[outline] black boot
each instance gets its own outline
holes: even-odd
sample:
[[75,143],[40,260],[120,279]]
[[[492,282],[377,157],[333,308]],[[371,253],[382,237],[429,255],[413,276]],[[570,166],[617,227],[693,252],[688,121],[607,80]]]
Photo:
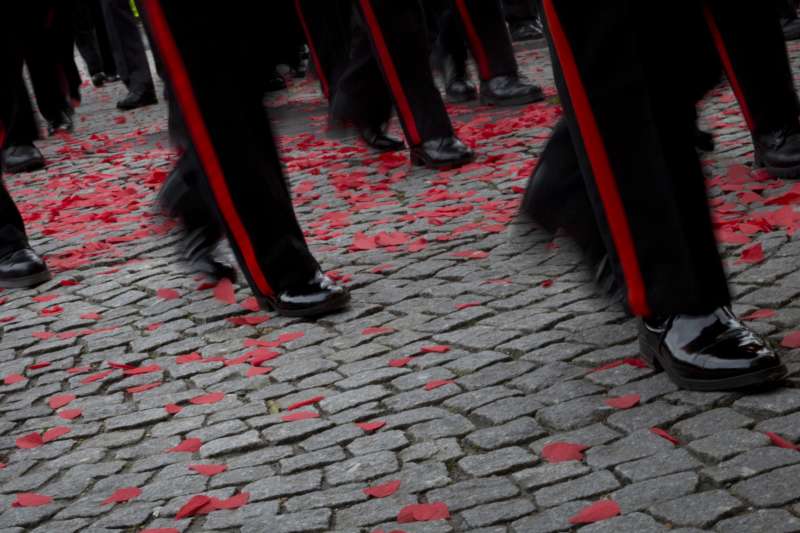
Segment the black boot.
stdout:
[[92,74],[91,80],[94,87],[101,87],[105,84],[106,80],[106,75],[102,72],[100,72],[93,75]]
[[693,131],[693,136],[695,147],[702,152],[712,152],[715,148],[715,142],[712,134],[700,129],[696,124]]
[[287,88],[287,85],[285,80],[277,70],[273,70],[267,77],[265,81],[265,92],[275,92],[283,90]]
[[527,19],[509,22],[509,31],[513,42],[517,42],[540,39],[543,38],[543,33],[541,24],[538,19]]
[[517,74],[510,76],[498,76],[486,81],[481,81],[481,94],[480,92],[481,103],[485,104],[501,106],[510,106],[526,104],[543,100],[544,96],[542,89],[538,86],[533,84],[523,82]]
[[452,168],[461,166],[474,160],[475,156],[473,151],[455,136],[449,136],[426,141],[419,145],[411,147],[410,157],[413,164],[437,169]]
[[30,288],[50,280],[52,276],[45,262],[29,247],[24,247],[8,254],[0,258],[0,287],[5,288]]
[[800,39],[800,18],[795,17],[793,18],[781,18],[781,24],[785,40],[790,41]]
[[465,61],[457,61],[452,56],[448,56],[443,61],[443,65],[442,69],[445,80],[445,91],[449,101],[455,103],[460,103],[473,100],[477,98],[477,90],[474,84],[469,80]]
[[48,135],[51,136],[58,132],[72,132],[74,125],[71,112],[64,110],[66,111],[61,111],[56,119],[47,122],[47,127]]
[[706,315],[677,315],[658,320],[641,320],[639,332],[641,355],[649,364],[657,369],[663,368],[674,382],[681,387],[692,390],[705,391],[728,390],[761,385],[778,381],[784,378],[788,371],[772,348],[760,337],[741,323],[726,306]]
[[800,178],[800,124],[795,124],[783,128],[754,135],[754,158],[756,167],[764,167],[771,175],[781,178]]
[[406,146],[402,141],[386,134],[386,125],[381,126],[367,126],[358,128],[359,134],[362,140],[371,147],[379,151],[384,152],[397,151],[402,149]]
[[261,305],[268,310],[275,310],[278,314],[291,317],[316,317],[334,312],[346,307],[350,299],[349,291],[345,287],[338,285],[326,275],[318,271],[313,278],[304,283],[282,289],[272,296],[259,298]]
[[158,101],[154,89],[143,91],[131,91],[121,100],[117,102],[116,107],[120,110],[131,110],[142,107],[156,104]]
[[14,173],[38,170],[45,167],[44,159],[41,153],[32,143],[27,145],[10,146],[2,151],[2,170],[8,173]]

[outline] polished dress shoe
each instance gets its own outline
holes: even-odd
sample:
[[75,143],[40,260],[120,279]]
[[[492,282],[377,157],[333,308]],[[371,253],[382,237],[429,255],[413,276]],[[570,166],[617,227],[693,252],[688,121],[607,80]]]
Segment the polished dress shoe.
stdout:
[[44,159],[41,153],[33,144],[25,145],[10,146],[2,151],[2,168],[5,172],[12,173],[25,172],[37,170],[44,168],[45,164]]
[[52,276],[45,262],[29,247],[24,247],[8,254],[0,258],[0,287],[5,288],[30,288],[50,280]]
[[787,370],[773,349],[761,338],[741,323],[726,306],[706,315],[677,315],[661,320],[640,320],[639,340],[642,357],[652,366],[657,369],[663,368],[671,379],[682,388],[700,391],[721,391],[761,385],[781,380],[787,375]]
[[523,82],[518,75],[513,75],[509,76],[497,76],[487,81],[481,81],[480,103],[501,106],[509,106],[526,104],[543,100],[545,95],[539,86],[532,84]]
[[74,124],[71,112],[65,111],[61,111],[56,119],[47,122],[47,127],[48,135],[51,136],[59,132],[69,132],[73,130]]
[[449,101],[455,103],[461,103],[477,99],[477,90],[474,84],[465,77],[467,76],[456,76],[446,82],[445,91]]
[[350,297],[349,291],[345,287],[338,285],[322,272],[318,271],[308,282],[285,288],[274,295],[260,299],[262,306],[281,315],[291,317],[315,317],[327,314],[342,309],[348,304]]
[[116,74],[106,74],[105,77],[105,82],[108,83],[113,83],[121,81],[120,75]]
[[182,239],[179,247],[182,253],[182,259],[191,271],[201,274],[210,279],[215,281],[225,278],[235,281],[237,277],[236,270],[231,266],[221,262],[215,256],[215,251],[222,235],[217,233],[211,228],[202,227],[200,228],[184,228]]
[[146,106],[153,105],[158,102],[154,89],[142,92],[136,91],[129,92],[123,99],[117,102],[116,107],[120,110],[131,110]]
[[509,23],[509,30],[512,42],[518,42],[539,39],[543,38],[543,34],[541,25],[537,19],[528,19],[524,20],[514,21]]
[[411,147],[410,156],[413,164],[437,169],[454,168],[470,162],[474,160],[475,156],[474,152],[455,136],[449,136],[447,137],[437,138],[426,141],[418,145]]
[[703,152],[712,152],[715,148],[715,142],[712,134],[700,129],[696,124],[692,132],[695,148]]
[[385,128],[380,126],[367,126],[358,129],[361,139],[371,147],[379,151],[384,152],[397,151],[402,149],[406,146],[402,141],[393,137],[389,136],[385,133]]
[[756,167],[763,167],[772,175],[779,178],[800,178],[800,123],[790,126],[764,133],[754,135],[754,158]]
[[268,76],[265,81],[265,92],[275,92],[287,89],[287,85],[284,78],[277,70],[273,70]]
[[105,84],[106,80],[106,76],[103,72],[99,72],[91,76],[91,81],[94,87],[101,87]]

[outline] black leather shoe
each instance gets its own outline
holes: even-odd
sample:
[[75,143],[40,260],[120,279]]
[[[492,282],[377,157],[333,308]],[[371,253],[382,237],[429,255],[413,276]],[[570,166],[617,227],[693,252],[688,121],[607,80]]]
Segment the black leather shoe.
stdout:
[[69,132],[73,130],[74,124],[71,113],[64,111],[60,111],[57,119],[47,122],[47,127],[48,135],[51,136],[59,132]]
[[101,87],[105,84],[106,80],[106,75],[102,72],[100,72],[95,74],[91,77],[91,81],[94,87]]
[[262,306],[281,315],[291,317],[315,317],[331,313],[344,308],[351,298],[349,292],[345,287],[338,285],[322,272],[318,271],[313,278],[304,284],[289,287],[270,297],[266,297],[261,300]]
[[50,280],[52,276],[45,262],[29,246],[10,253],[0,258],[0,287],[5,288],[30,288]]
[[216,247],[221,238],[221,234],[217,234],[210,228],[185,228],[180,246],[182,253],[182,257],[188,268],[194,272],[202,274],[214,281],[227,278],[235,282],[237,277],[236,270],[232,267],[219,261],[215,256]]
[[474,152],[455,136],[449,136],[440,138],[432,139],[416,146],[411,147],[410,156],[413,164],[437,169],[458,167],[474,160],[475,156]]
[[681,387],[692,390],[705,391],[727,390],[761,385],[781,380],[786,376],[787,370],[773,349],[761,338],[738,321],[730,309],[723,307],[707,315],[676,315],[660,321],[640,321],[639,338],[642,357],[655,369],[663,368],[674,382]]
[[800,39],[800,18],[793,18],[781,19],[781,24],[785,40],[790,41]]
[[397,151],[403,149],[406,145],[400,140],[386,135],[384,127],[378,127],[368,126],[359,128],[359,135],[363,141],[374,149],[384,152]]
[[800,125],[795,125],[754,136],[754,157],[756,166],[765,168],[771,175],[781,178],[800,178]]
[[461,103],[477,99],[477,89],[474,84],[463,76],[456,76],[447,81],[445,91],[449,101],[455,103]]
[[539,39],[543,38],[542,28],[540,23],[535,19],[515,21],[509,23],[509,31],[513,42],[518,42]]
[[694,144],[697,149],[703,152],[712,152],[715,148],[715,142],[712,134],[701,129],[695,125],[693,133]]
[[120,75],[116,74],[106,74],[105,82],[109,83],[113,83],[121,81]]
[[2,168],[5,172],[14,173],[32,171],[44,168],[45,164],[44,159],[40,151],[33,145],[28,145],[10,146],[2,151]]
[[158,102],[154,89],[153,91],[137,92],[132,91],[123,99],[117,102],[116,107],[120,110],[133,110],[142,107],[156,104]]
[[503,106],[509,106],[526,104],[543,100],[544,96],[542,89],[538,86],[524,82],[517,76],[497,76],[489,80],[481,82],[481,94],[480,92],[481,103],[485,104]]
[[277,70],[274,70],[267,78],[265,81],[265,92],[275,92],[287,89],[287,85],[285,80]]

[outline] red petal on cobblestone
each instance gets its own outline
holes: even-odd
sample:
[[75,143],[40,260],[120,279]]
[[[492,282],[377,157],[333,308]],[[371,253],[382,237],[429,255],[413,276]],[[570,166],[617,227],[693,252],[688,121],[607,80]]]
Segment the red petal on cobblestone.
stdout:
[[632,366],[638,368],[648,368],[647,364],[643,360],[639,358],[627,358],[615,361],[599,366],[592,370],[592,372],[598,372],[607,370],[615,368],[620,366],[627,365]]
[[423,250],[427,247],[427,243],[426,239],[422,238],[417,239],[408,245],[407,251],[411,253],[417,252]]
[[52,502],[52,497],[34,492],[28,492],[24,493],[18,493],[15,500],[12,504],[13,507],[34,507],[46,505]]
[[467,250],[463,251],[458,251],[451,254],[453,256],[461,258],[472,259],[480,259],[488,257],[488,252],[477,250]]
[[773,445],[783,448],[794,450],[800,450],[800,445],[795,444],[788,440],[773,432],[766,432],[765,435],[769,438]]
[[253,366],[249,368],[246,374],[246,377],[252,377],[260,375],[266,374],[272,371],[274,369],[271,367],[263,367]]
[[384,264],[371,268],[370,272],[378,274],[382,273],[393,268],[391,264]]
[[52,332],[44,331],[36,331],[38,332],[33,332],[32,331],[31,336],[40,340],[47,340],[54,337],[56,334]]
[[62,395],[56,395],[51,397],[48,401],[48,405],[54,410],[64,406],[76,399],[76,396],[73,394],[66,394]]
[[177,364],[186,364],[192,362],[202,361],[203,357],[197,352],[193,352],[191,353],[179,356],[175,359]]
[[50,301],[55,299],[59,296],[56,294],[50,294],[46,295],[43,295],[35,296],[31,298],[34,302],[42,303]]
[[377,248],[377,242],[375,237],[366,235],[362,232],[356,232],[353,238],[351,249],[356,250],[362,251],[371,250]]
[[137,375],[141,375],[160,371],[161,367],[157,364],[153,364],[147,366],[139,367],[127,368],[123,370],[123,374],[128,376]]
[[227,320],[234,325],[238,326],[249,325],[258,325],[267,321],[271,318],[267,315],[262,316],[243,316],[229,317]]
[[127,388],[126,391],[130,394],[134,394],[144,392],[158,387],[163,383],[159,382],[156,382],[140,385]]
[[444,379],[440,380],[431,380],[425,384],[424,388],[429,391],[454,382],[453,380],[447,380]]
[[88,367],[74,367],[67,370],[68,374],[77,374],[84,373],[92,369],[91,368],[91,367],[86,366]]
[[556,463],[568,461],[582,461],[584,458],[583,452],[590,446],[574,443],[566,442],[553,442],[543,447],[541,454],[542,458],[551,463]]
[[554,283],[555,282],[551,279],[547,279],[543,281],[540,284],[541,287],[546,288],[551,287]]
[[223,464],[198,464],[194,465],[189,465],[189,469],[206,476],[211,477],[227,470],[227,465]]
[[429,521],[450,519],[449,507],[444,502],[434,502],[425,504],[413,504],[403,507],[398,514],[397,519],[397,523],[408,523],[420,521]]
[[203,495],[195,495],[185,504],[178,510],[175,518],[177,520],[196,515],[199,510],[211,501],[210,497]]
[[3,378],[3,383],[6,385],[12,385],[26,380],[26,378],[19,374],[9,374]]
[[174,289],[168,288],[161,288],[156,291],[156,297],[166,300],[171,300],[180,298],[180,294]]
[[59,412],[58,415],[61,418],[67,420],[72,420],[82,415],[82,409],[70,409]]
[[51,363],[46,361],[42,361],[44,362],[35,363],[28,366],[28,369],[33,370],[42,369],[40,368],[45,368],[51,365]]
[[76,286],[79,284],[76,280],[68,279],[64,279],[60,280],[59,285],[63,287],[72,286]]
[[760,242],[753,245],[743,250],[737,263],[756,264],[761,263],[764,259],[764,255],[763,248]]
[[374,421],[372,422],[357,422],[356,425],[364,431],[369,433],[376,431],[386,425],[386,421]]
[[99,320],[101,317],[101,315],[97,313],[86,313],[80,315],[80,318],[86,320]]
[[190,403],[197,405],[201,405],[210,404],[216,403],[220,401],[225,397],[225,393],[220,392],[207,393],[209,394],[200,395],[190,399]]
[[480,306],[482,302],[475,301],[473,302],[468,302],[454,305],[457,310],[461,310],[473,307]]
[[52,316],[60,314],[63,310],[63,307],[58,305],[54,305],[43,309],[39,312],[43,315],[48,316]]
[[781,346],[788,348],[796,348],[800,347],[800,331],[795,331],[788,334],[783,338],[781,342]]
[[383,334],[392,333],[396,331],[393,327],[368,327],[362,330],[362,335],[376,335]]
[[420,348],[420,353],[444,353],[449,351],[451,347],[444,345],[427,345],[429,346],[424,346]]
[[23,449],[31,449],[36,448],[42,446],[44,442],[41,435],[36,432],[34,432],[23,436],[16,439],[16,447]]
[[402,367],[406,365],[410,362],[411,362],[413,358],[411,357],[402,357],[404,358],[400,358],[394,359],[389,361],[389,366],[397,368]]
[[584,508],[569,519],[570,523],[575,525],[582,524],[588,524],[608,519],[621,514],[620,506],[614,500],[601,500]]
[[608,399],[604,402],[611,407],[619,409],[628,409],[635,406],[639,403],[641,398],[639,394],[631,394],[622,396]]
[[147,331],[154,331],[161,327],[162,324],[160,323],[155,323],[148,325],[146,328]]
[[323,400],[324,400],[325,396],[316,396],[311,398],[293,403],[287,407],[287,410],[291,411],[299,408],[318,403]]
[[281,345],[298,339],[304,337],[304,332],[300,331],[295,332],[290,332],[279,335],[277,342]]
[[202,445],[202,441],[198,438],[187,438],[181,442],[176,446],[172,448],[166,451],[172,452],[183,453],[193,453],[198,451]]
[[215,299],[227,304],[232,305],[236,303],[235,291],[232,283],[228,278],[223,278],[218,282],[213,291]]
[[136,487],[126,487],[118,489],[110,496],[102,502],[102,505],[106,505],[125,502],[129,501],[139,496],[142,492],[140,488]]
[[401,484],[401,480],[393,480],[382,484],[364,488],[362,492],[368,496],[371,496],[375,498],[382,498],[390,496],[398,490]]
[[71,432],[71,428],[64,426],[58,426],[48,430],[42,435],[42,439],[43,443],[51,442],[68,433]]
[[106,364],[113,369],[128,370],[130,370],[136,368],[135,366],[130,364],[124,363],[120,363],[112,361],[110,361]]
[[298,421],[303,420],[315,418],[319,418],[321,416],[317,413],[312,411],[301,411],[289,414],[288,414],[281,417],[282,420],[286,422]]
[[260,307],[256,298],[252,296],[245,299],[240,305],[244,308],[251,311],[256,312],[260,310]]
[[182,411],[182,407],[176,404],[172,403],[164,406],[166,412],[170,414],[176,414]]
[[678,446],[680,443],[679,439],[670,434],[666,430],[656,427],[650,428],[650,432]]
[[242,492],[226,499],[220,499],[212,497],[209,503],[213,510],[235,510],[247,504],[251,494],[247,492]]
[[743,320],[747,321],[764,319],[773,317],[777,314],[775,310],[771,309],[757,309],[740,318]]

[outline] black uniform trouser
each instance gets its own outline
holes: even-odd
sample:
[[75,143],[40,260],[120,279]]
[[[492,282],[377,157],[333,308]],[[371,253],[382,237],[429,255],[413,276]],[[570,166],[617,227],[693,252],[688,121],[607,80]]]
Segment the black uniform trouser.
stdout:
[[[106,27],[119,75],[129,91],[143,93],[154,92],[154,85],[142,37],[138,25],[131,9],[129,0],[101,0]],[[214,33],[210,33],[208,38],[213,38]]]
[[239,9],[210,10],[193,8],[180,0],[143,0],[142,5],[174,96],[181,112],[191,144],[191,156],[195,157],[203,171],[199,182],[204,193],[219,215],[240,265],[257,297],[271,294],[293,284],[307,282],[319,267],[308,248],[294,212],[287,184],[284,179],[263,103],[258,73],[251,68],[251,51],[258,48],[262,35],[258,27],[263,20],[265,6],[258,2],[242,4]]
[[108,75],[115,75],[117,71],[113,56],[105,29],[105,23],[103,19],[99,0],[75,0],[75,12],[73,21],[74,27],[75,42],[79,51],[87,66],[87,70],[91,76],[102,72]]
[[518,21],[534,19],[538,17],[538,6],[536,0],[502,0],[505,16],[508,21]]

